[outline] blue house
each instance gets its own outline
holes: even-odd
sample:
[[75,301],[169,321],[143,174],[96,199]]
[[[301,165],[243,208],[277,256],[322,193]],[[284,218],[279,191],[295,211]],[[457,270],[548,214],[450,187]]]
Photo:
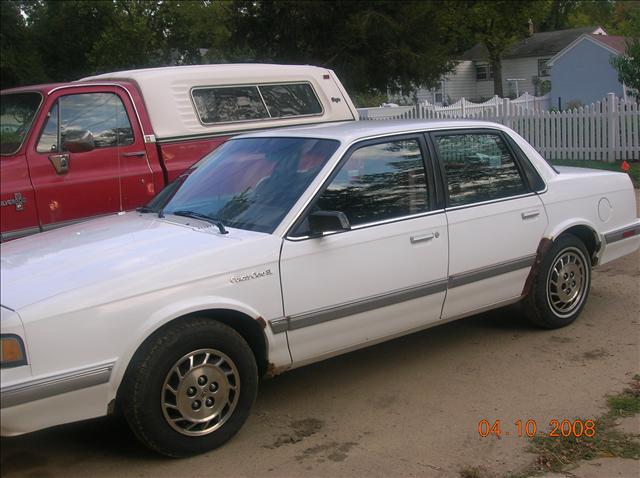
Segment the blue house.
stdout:
[[563,109],[574,106],[587,105],[603,99],[609,92],[613,92],[617,97],[626,98],[626,87],[619,81],[617,72],[610,62],[612,58],[625,53],[626,45],[626,37],[588,33],[582,35],[551,58],[547,63],[551,70],[551,105]]

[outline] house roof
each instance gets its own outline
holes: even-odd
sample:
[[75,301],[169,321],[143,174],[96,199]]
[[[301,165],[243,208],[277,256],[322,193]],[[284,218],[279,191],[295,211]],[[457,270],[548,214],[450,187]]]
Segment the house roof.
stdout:
[[[536,57],[541,56],[553,56],[584,34],[590,34],[601,29],[594,27],[586,27],[546,32],[535,33],[531,36],[514,45],[507,50],[502,58]],[[463,54],[462,59],[475,61],[484,60],[488,60],[489,56],[486,48],[482,43],[478,43]]]
[[626,50],[626,38],[622,36],[615,36],[591,34],[583,34],[553,56],[547,63],[548,66],[552,66],[555,62],[574,48],[575,46],[584,41],[589,41],[607,50],[615,55],[624,54]]
[[589,34],[589,36],[597,41],[606,45],[620,54],[625,54],[626,48],[627,38],[623,36],[599,35]]

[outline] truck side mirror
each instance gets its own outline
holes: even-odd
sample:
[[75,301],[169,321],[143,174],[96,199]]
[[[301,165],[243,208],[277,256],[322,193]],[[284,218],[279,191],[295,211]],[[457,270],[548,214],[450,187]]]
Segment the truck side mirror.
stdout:
[[327,232],[343,231],[350,230],[350,224],[348,218],[343,212],[337,211],[315,211],[308,216],[308,221],[310,233],[311,236],[320,236]]
[[64,133],[62,140],[62,150],[74,153],[87,152],[95,149],[95,145],[92,133],[87,130],[69,130]]

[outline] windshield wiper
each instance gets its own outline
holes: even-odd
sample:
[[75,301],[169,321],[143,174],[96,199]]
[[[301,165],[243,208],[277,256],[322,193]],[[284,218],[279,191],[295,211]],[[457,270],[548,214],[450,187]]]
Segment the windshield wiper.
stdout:
[[194,218],[206,221],[215,225],[219,230],[220,234],[228,234],[228,232],[221,221],[207,215],[193,211],[183,210],[180,210],[169,213],[171,214],[179,216]]

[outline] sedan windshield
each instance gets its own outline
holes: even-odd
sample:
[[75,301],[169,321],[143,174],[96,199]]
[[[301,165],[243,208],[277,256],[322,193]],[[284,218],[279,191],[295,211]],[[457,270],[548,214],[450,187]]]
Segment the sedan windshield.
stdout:
[[301,138],[248,138],[229,141],[194,166],[171,183],[140,211],[186,216],[207,218],[211,222],[230,227],[268,233],[272,233],[335,151],[340,143],[333,140]]
[[20,148],[25,138],[31,127],[33,120],[42,100],[40,93],[34,92],[17,93],[2,95],[0,118],[0,126],[1,130],[0,134],[1,150],[1,155],[10,155],[16,153]]

